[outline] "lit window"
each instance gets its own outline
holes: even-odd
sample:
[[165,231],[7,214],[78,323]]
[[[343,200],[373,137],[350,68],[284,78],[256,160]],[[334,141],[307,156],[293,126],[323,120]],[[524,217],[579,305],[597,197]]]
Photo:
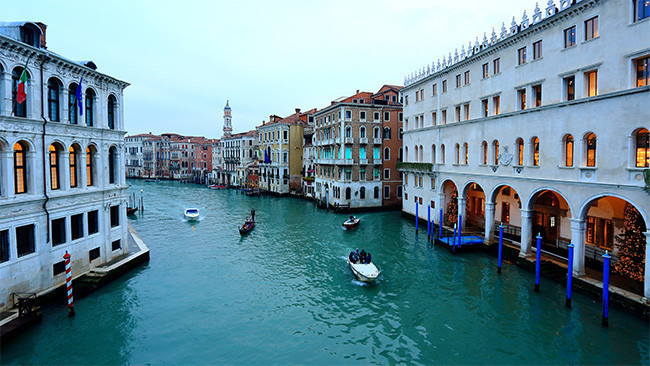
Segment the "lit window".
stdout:
[[499,96],[495,96],[494,98],[493,96],[493,103],[494,115],[499,115],[500,113],[500,98]]
[[433,84],[432,89],[432,95],[437,95],[437,84]]
[[574,146],[574,139],[572,135],[567,135],[565,138],[564,142],[565,150],[565,166],[567,167],[571,167],[573,166]]
[[469,120],[469,114],[470,110],[469,107],[470,107],[469,103],[465,104],[464,105],[464,112],[465,120]]
[[59,150],[55,145],[50,145],[49,150],[50,179],[51,187],[52,190],[56,190],[60,188],[59,171]]
[[526,89],[521,89],[517,91],[518,104],[519,110],[525,110],[526,108]]
[[524,142],[522,138],[518,138],[517,141],[517,165],[522,166],[523,166],[524,162]]
[[27,149],[23,142],[18,142],[14,144],[14,188],[15,194],[21,194],[27,192],[26,155]]
[[532,87],[534,102],[534,106],[536,107],[540,107],[542,104],[542,86],[540,85],[536,85]]
[[526,47],[523,47],[518,50],[518,65],[521,65],[526,63]]
[[585,77],[587,90],[587,96],[589,97],[596,96],[597,94],[597,70],[593,71],[584,73]]
[[570,76],[563,79],[565,91],[566,91],[565,98],[567,101],[574,100],[575,98],[575,76]]
[[532,140],[532,146],[533,162],[533,166],[539,166],[539,138],[535,136]]
[[486,141],[483,141],[481,145],[481,150],[482,154],[481,155],[482,159],[482,163],[483,165],[487,165],[488,161],[488,146]]
[[[650,62],[650,56],[640,59],[636,60],[636,86],[638,87],[648,85],[650,85],[650,70],[649,66]],[[650,3],[650,0],[646,0],[646,2]]]
[[569,28],[564,30],[564,48],[573,47],[576,43],[576,28],[577,27],[573,26]]
[[634,12],[633,21],[636,22],[643,19],[650,17],[650,0],[633,0]]
[[650,167],[650,134],[648,130],[644,128],[638,131],[636,135],[635,143],[636,155],[636,167],[642,167],[646,168]]
[[590,133],[585,137],[586,143],[586,166],[589,167],[595,167],[596,165],[596,136],[594,133]]
[[77,167],[77,151],[75,147],[74,146],[70,146],[69,151],[69,159],[70,181],[70,187],[72,188],[77,187],[77,178],[78,174]]
[[487,117],[488,115],[488,101],[489,100],[485,99],[481,101],[482,105],[483,117]]

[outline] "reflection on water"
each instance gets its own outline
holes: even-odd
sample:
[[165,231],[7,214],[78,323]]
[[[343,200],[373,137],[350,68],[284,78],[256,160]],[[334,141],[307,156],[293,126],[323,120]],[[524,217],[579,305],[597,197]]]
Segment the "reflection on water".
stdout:
[[[533,291],[534,275],[506,264],[501,275],[496,274],[495,258],[481,253],[452,254],[427,244],[425,232],[416,237],[412,223],[402,218],[399,212],[361,213],[362,223],[356,230],[341,230],[346,216],[317,209],[309,202],[291,198],[247,197],[230,190],[209,190],[198,186],[167,182],[149,183],[134,181],[131,190],[144,190],[146,210],[131,221],[151,250],[151,263],[124,276],[89,297],[76,301],[77,317],[68,320],[64,306],[45,308],[43,323],[2,348],[2,363],[98,364],[150,363],[215,364],[369,364],[452,364],[576,364],[648,363],[648,324],[612,308],[609,329],[600,327],[600,303],[574,293],[573,309],[564,308],[564,286],[543,280],[541,294]],[[371,285],[355,280],[344,258],[357,247],[370,252],[382,271],[378,282]],[[253,207],[256,211],[256,228],[245,237],[237,231]],[[196,222],[182,222],[185,207],[199,207],[202,219]]]

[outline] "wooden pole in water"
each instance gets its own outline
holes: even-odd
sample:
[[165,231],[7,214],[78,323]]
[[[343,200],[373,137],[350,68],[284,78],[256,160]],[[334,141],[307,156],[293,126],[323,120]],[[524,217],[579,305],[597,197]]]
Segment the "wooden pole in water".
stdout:
[[542,238],[540,233],[539,232],[537,238],[536,236],[537,242],[536,264],[535,292],[540,292],[540,284],[539,286],[540,281],[541,261],[541,240]]
[[442,232],[443,218],[443,211],[441,207],[440,211],[439,228],[439,238],[443,237],[442,236]]
[[71,269],[70,260],[70,256],[66,250],[66,252],[63,257],[65,261],[66,285],[66,289],[68,309],[68,316],[71,317],[75,315],[73,300],[72,282]]
[[415,226],[416,235],[418,232],[418,226],[419,218],[418,207],[418,203],[416,200],[415,205],[416,203],[415,210]]
[[572,284],[573,270],[572,271],[574,256],[574,246],[571,242],[568,247],[569,252],[568,257],[568,262],[567,285],[566,299],[565,306],[567,307],[571,307],[572,288]]
[[608,302],[609,294],[609,266],[611,257],[606,249],[606,253],[603,256],[604,261],[603,264],[603,284],[602,307],[602,326],[608,327],[608,306],[609,300]]
[[503,237],[503,226],[504,225],[500,224],[499,229],[499,238],[498,257],[498,273],[501,273],[502,261],[502,257]]

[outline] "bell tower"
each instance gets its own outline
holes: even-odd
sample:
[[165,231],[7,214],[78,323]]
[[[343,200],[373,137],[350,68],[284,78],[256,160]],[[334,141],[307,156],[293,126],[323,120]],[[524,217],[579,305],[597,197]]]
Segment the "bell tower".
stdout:
[[231,109],[229,105],[229,101],[227,99],[227,103],[224,109],[224,122],[223,133],[223,137],[227,137],[231,136],[232,132],[231,117],[232,119],[231,113]]

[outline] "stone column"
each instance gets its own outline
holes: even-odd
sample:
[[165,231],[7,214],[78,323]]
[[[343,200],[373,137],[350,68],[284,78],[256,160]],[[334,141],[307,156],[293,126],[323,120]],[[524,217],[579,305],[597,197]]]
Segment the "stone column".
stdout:
[[532,254],[531,246],[532,238],[532,217],[533,211],[529,210],[521,209],[521,238],[519,258],[520,257],[524,258]]
[[66,123],[70,123],[69,112],[70,107],[68,102],[69,100],[69,93],[68,88],[64,85],[62,88],[62,99],[60,102],[62,114],[60,117],[61,122]]
[[574,246],[574,251],[573,272],[574,276],[583,276],[585,273],[585,248],[586,244],[585,241],[586,221],[579,219],[574,219],[570,219],[571,223],[572,238],[572,242]]
[[84,148],[82,148],[82,150],[80,154],[78,154],[77,161],[79,172],[79,178],[78,185],[76,185],[80,188],[84,188],[87,187],[87,182],[86,161],[87,163],[86,157],[86,153]]
[[491,202],[485,202],[485,242],[488,243],[492,242],[493,236],[494,217],[495,213],[495,203]]
[[466,198],[462,197],[458,197],[458,212],[459,218],[462,214],[462,223],[461,221],[462,228],[459,227],[459,230],[462,230],[466,225],[467,218],[466,215]]
[[0,82],[2,82],[2,86],[0,89],[2,92],[0,103],[0,114],[8,116],[12,114],[12,77],[11,79],[12,70],[6,70]]
[[650,260],[647,259],[650,258],[650,231],[645,231],[645,271],[643,274],[645,280],[643,286],[643,294],[646,298],[650,298]]
[[69,153],[66,149],[60,152],[59,163],[59,178],[60,190],[70,190],[70,166]]

